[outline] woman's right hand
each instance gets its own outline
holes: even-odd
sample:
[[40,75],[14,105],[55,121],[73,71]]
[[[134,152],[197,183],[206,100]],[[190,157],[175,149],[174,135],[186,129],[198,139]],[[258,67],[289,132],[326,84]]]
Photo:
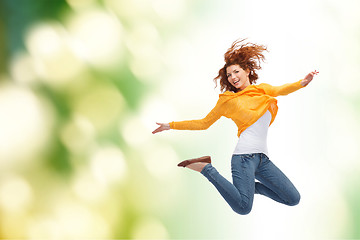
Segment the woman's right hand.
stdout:
[[170,127],[169,123],[155,123],[161,126],[159,127],[152,132],[152,134],[154,134],[165,130],[169,130],[170,128]]
[[315,70],[315,71],[312,72],[306,75],[306,77],[301,81],[301,85],[303,86],[307,86],[313,79],[313,77],[319,73],[319,72]]

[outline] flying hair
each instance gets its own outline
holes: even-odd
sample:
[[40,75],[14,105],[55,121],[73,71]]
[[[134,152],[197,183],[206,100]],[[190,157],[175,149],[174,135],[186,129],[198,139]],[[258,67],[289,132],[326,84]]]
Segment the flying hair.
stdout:
[[258,75],[256,71],[261,69],[261,62],[264,62],[265,58],[263,54],[264,51],[268,51],[266,46],[262,45],[258,45],[253,43],[246,42],[245,43],[246,39],[241,39],[233,42],[231,46],[224,55],[225,64],[219,71],[218,77],[214,78],[215,85],[216,83],[215,89],[217,86],[217,81],[219,78],[220,88],[220,92],[229,91],[235,92],[240,91],[229,83],[226,72],[226,68],[232,65],[238,65],[244,70],[250,70],[249,76],[250,84],[254,84],[258,78]]

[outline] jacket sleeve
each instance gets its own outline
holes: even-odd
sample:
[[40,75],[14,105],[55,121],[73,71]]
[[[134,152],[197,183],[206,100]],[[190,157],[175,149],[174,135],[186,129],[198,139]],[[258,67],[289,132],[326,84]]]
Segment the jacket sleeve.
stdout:
[[298,81],[293,83],[289,83],[279,86],[273,86],[269,84],[264,83],[264,87],[265,93],[271,96],[276,97],[282,95],[287,95],[300,89],[305,87],[306,86],[302,86],[301,83],[302,79]]
[[195,120],[191,120],[174,122],[174,121],[169,123],[171,129],[182,130],[205,130],[207,129],[221,117],[220,104],[221,106],[220,100],[219,100],[216,105],[203,119]]

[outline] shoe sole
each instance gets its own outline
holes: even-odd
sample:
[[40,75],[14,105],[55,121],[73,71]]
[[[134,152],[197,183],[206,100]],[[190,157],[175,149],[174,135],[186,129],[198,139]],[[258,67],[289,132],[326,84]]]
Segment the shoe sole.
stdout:
[[211,157],[209,156],[203,156],[203,157],[191,159],[180,162],[177,166],[181,167],[185,167],[190,164],[194,163],[199,162],[211,163]]

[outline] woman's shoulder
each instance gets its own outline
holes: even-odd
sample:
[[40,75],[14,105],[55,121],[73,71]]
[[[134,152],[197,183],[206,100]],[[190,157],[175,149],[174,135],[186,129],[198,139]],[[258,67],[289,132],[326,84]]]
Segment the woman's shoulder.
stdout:
[[261,90],[265,92],[270,91],[272,91],[270,90],[274,87],[270,84],[266,83],[261,83],[255,86],[258,90]]
[[273,86],[267,83],[261,83],[255,86],[262,88],[271,87]]

